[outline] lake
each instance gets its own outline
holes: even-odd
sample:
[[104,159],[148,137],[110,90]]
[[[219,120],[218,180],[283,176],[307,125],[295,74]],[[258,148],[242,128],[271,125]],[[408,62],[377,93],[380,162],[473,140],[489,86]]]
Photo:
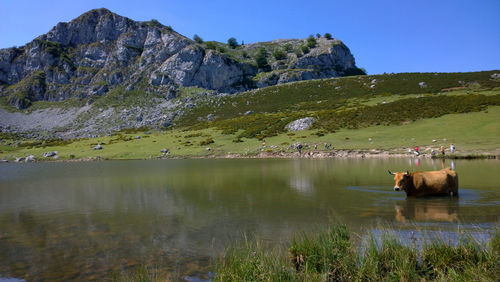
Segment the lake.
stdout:
[[360,235],[375,231],[381,225],[399,230],[410,231],[425,228],[453,236],[460,230],[473,230],[480,236],[487,236],[499,224],[500,206],[500,160],[455,160],[453,164],[459,176],[460,198],[448,198],[406,199],[404,192],[393,192],[393,178],[387,171],[435,170],[452,165],[451,161],[407,158],[370,159],[221,159],[78,162],[56,162],[21,164],[14,163],[0,164],[0,279],[10,277],[29,280],[101,279],[145,265],[172,278],[207,278],[210,263],[227,245],[245,237],[255,237],[273,244],[285,244],[294,233],[320,229],[339,219],[347,224],[350,230]]

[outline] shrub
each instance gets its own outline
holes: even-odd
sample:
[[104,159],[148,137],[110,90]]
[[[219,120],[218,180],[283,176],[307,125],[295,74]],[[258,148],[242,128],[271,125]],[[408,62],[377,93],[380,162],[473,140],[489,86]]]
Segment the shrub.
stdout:
[[196,34],[194,34],[193,39],[194,41],[200,44],[204,43],[203,42],[203,39],[201,37]]
[[237,47],[238,46],[238,42],[237,42],[236,38],[232,37],[228,39],[227,44],[233,49]]
[[301,46],[301,52],[302,50],[303,54],[305,54],[309,53],[310,50],[308,46],[304,45]]
[[266,49],[262,47],[258,49],[255,59],[258,68],[264,69],[263,68],[268,68],[267,54]]
[[214,143],[214,140],[212,138],[208,138],[199,142],[200,146],[208,145],[209,144]]
[[295,54],[298,58],[302,56],[303,54],[302,50],[299,48],[297,49],[295,49],[294,52]]
[[329,40],[332,39],[332,35],[330,33],[326,33],[325,32],[324,37]]
[[288,53],[292,51],[293,50],[293,46],[289,43],[286,43],[283,47],[284,50]]
[[321,36],[318,32],[316,35],[317,38],[321,38]]
[[207,49],[216,50],[217,46],[215,42],[205,42],[205,45]]
[[287,58],[287,57],[286,53],[282,50],[277,50],[273,52],[273,56],[274,56],[276,60],[282,60]]
[[317,43],[315,38],[314,38],[311,34],[307,40],[307,45],[309,48],[313,48],[317,46],[316,45]]

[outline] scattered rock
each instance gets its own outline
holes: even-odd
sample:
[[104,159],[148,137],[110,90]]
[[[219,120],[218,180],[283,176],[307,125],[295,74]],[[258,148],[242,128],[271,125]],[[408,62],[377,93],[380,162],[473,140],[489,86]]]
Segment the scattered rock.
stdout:
[[421,88],[426,88],[427,86],[426,82],[419,82],[420,89]]
[[54,152],[46,152],[41,155],[46,158],[48,157],[52,157],[58,154],[58,152],[56,151],[52,151]]
[[5,163],[9,161],[6,159],[0,159],[0,163],[2,162]]
[[33,162],[35,161],[35,159],[33,155],[28,155],[25,160],[26,163]]
[[207,120],[210,121],[214,119],[214,114],[208,114],[207,116]]
[[495,73],[490,76],[492,79],[496,79],[500,78],[500,74],[499,73]]
[[378,80],[377,79],[373,79],[371,82],[371,84],[374,84],[378,82]]
[[101,150],[104,148],[99,144],[98,144],[92,149],[97,150]]
[[375,86],[373,83],[371,86],[370,84],[370,88],[373,88],[371,89],[375,88]]
[[310,117],[306,117],[306,118],[299,119],[292,122],[287,125],[286,124],[286,129],[290,130],[291,131],[296,131],[305,130],[311,127],[314,121],[314,118]]
[[15,162],[22,162],[24,159],[24,157],[15,157]]
[[252,110],[250,110],[246,112],[245,111],[244,115],[249,115],[254,113],[254,111]]
[[169,149],[165,148],[159,151],[162,153],[167,154],[169,153]]
[[207,151],[211,151],[211,148],[207,147],[206,150]]
[[52,158],[55,160],[59,159],[59,157],[60,156],[56,155]]
[[141,139],[141,136],[136,136],[135,139]]

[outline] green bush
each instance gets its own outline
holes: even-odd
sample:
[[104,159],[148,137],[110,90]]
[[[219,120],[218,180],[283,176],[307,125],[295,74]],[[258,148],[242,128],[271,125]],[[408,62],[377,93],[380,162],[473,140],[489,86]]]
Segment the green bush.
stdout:
[[236,38],[232,37],[228,39],[227,44],[233,49],[237,47],[238,46],[238,42],[237,42]]
[[306,54],[310,52],[310,50],[308,46],[304,45],[301,46],[301,51],[304,53],[302,54]]
[[285,45],[284,43],[283,50],[288,53],[292,52],[293,48],[293,47],[290,43],[286,43]]
[[286,53],[282,50],[278,50],[280,49],[277,50],[273,52],[273,56],[274,56],[276,60],[282,60],[287,58],[287,57]]
[[307,46],[310,48],[315,48],[317,43],[315,38],[313,37],[315,36],[310,35],[308,39],[307,40]]
[[258,68],[263,69],[267,68],[269,65],[268,66],[267,56],[267,52],[264,47],[260,47],[257,51],[257,53],[255,59],[256,63]]
[[326,33],[325,32],[324,37],[329,40],[332,39],[332,35],[330,33]]
[[215,50],[216,50],[217,46],[215,42],[209,41],[211,42],[206,42],[204,43],[206,48],[208,49]]
[[214,143],[214,140],[211,138],[207,138],[207,139],[200,141],[199,145],[202,146],[208,145]]
[[196,43],[202,44],[203,43],[203,39],[199,36],[196,34],[194,34],[193,39]]

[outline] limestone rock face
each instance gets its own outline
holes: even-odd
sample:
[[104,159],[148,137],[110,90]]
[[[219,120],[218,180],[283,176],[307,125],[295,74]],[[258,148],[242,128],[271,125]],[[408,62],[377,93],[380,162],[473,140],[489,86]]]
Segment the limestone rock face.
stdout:
[[291,131],[298,131],[305,130],[310,128],[314,122],[314,118],[310,117],[306,117],[306,118],[299,119],[292,122],[286,126],[287,129]]
[[[348,48],[340,40],[322,38],[316,39],[317,45],[306,52],[301,51],[306,43],[306,39],[292,39],[250,44],[236,47],[230,52],[231,47],[225,44],[213,42],[212,46],[197,43],[175,32],[171,27],[163,25],[157,21],[139,22],[115,14],[104,8],[90,11],[67,23],[59,23],[47,33],[38,37],[24,46],[0,49],[0,97],[6,97],[10,104],[19,109],[29,107],[32,102],[43,100],[48,101],[60,101],[72,98],[83,99],[106,95],[110,91],[117,88],[130,91],[139,89],[148,93],[155,93],[165,97],[176,97],[175,91],[180,87],[197,87],[221,93],[233,93],[293,81],[332,77],[353,74],[364,74],[356,67],[354,59]],[[258,49],[264,49],[267,57],[268,65],[264,67],[257,67],[255,58]],[[285,50],[284,56],[273,55],[276,50]]]

